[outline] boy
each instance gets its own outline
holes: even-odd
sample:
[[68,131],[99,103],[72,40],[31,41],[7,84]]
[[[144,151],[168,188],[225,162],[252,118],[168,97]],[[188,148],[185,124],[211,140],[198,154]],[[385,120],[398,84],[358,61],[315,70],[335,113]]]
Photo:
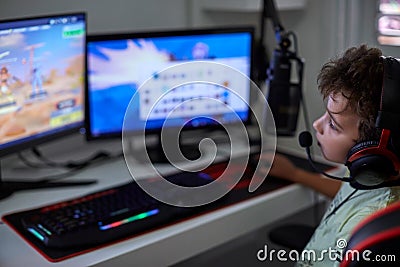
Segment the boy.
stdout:
[[[382,54],[378,48],[368,48],[365,44],[359,47],[353,47],[349,49],[339,58],[333,59],[323,66],[318,77],[318,88],[327,102],[326,111],[322,116],[313,123],[317,140],[323,156],[330,161],[338,163],[345,163],[349,150],[357,143],[369,140],[379,140],[381,131],[375,127],[375,121],[379,108],[383,77],[383,64],[380,58]],[[300,257],[297,266],[338,266],[346,243],[349,239],[352,229],[366,216],[400,199],[400,187],[391,187],[369,190],[356,190],[347,183],[327,178],[320,174],[312,173],[296,167],[285,157],[277,154],[269,174],[308,186],[321,193],[334,198],[316,231],[303,252],[306,257]]]

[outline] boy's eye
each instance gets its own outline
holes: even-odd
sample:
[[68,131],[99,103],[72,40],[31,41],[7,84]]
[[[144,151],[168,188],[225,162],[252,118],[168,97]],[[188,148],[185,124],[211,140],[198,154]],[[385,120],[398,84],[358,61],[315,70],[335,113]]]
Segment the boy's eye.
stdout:
[[331,120],[330,118],[328,123],[330,128],[336,131],[338,130],[334,123],[333,122],[332,118]]

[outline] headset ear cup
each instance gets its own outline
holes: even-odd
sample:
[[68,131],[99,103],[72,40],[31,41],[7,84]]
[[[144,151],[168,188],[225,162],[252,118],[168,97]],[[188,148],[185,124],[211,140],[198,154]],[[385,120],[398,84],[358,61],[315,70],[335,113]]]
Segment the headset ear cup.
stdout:
[[365,187],[378,185],[386,181],[389,177],[395,173],[395,167],[392,161],[388,158],[383,155],[373,153],[369,153],[360,157],[356,159],[352,159],[353,155],[363,150],[371,148],[377,148],[379,145],[379,141],[371,140],[356,144],[350,149],[347,156],[346,165],[350,172],[350,178],[353,184],[359,184]]
[[353,161],[348,163],[348,168],[350,172],[350,178],[355,182],[364,186],[373,186],[378,185],[384,182],[393,174],[394,170],[394,166],[392,162],[387,158],[385,156],[373,154],[369,154],[361,157]]
[[373,147],[377,147],[379,145],[379,141],[363,141],[365,142],[358,143],[353,146],[349,151],[347,155],[346,163],[347,162],[348,162],[354,154],[358,152],[367,148]]
[[[363,141],[365,142],[358,143],[353,146],[348,152],[345,165],[347,166],[350,173],[350,180],[352,184],[356,185],[360,183],[361,182],[361,186],[364,186],[364,181],[360,178],[360,182],[356,180],[359,179],[359,177],[363,177],[366,175],[369,176],[374,175],[371,173],[362,173],[360,172],[365,172],[368,161],[363,157],[356,160],[353,159],[353,155],[360,151],[361,151],[368,148],[375,147],[379,145],[379,141]],[[380,182],[381,181],[376,181],[375,180],[376,184]]]

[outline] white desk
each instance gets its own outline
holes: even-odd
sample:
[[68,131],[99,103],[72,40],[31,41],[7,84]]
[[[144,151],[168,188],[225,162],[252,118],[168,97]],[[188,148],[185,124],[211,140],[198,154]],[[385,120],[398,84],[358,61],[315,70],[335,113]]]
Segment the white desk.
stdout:
[[[312,205],[313,198],[310,190],[298,185],[291,185],[286,187],[201,216],[121,242],[69,259],[56,263],[49,262],[38,253],[9,227],[4,224],[0,224],[0,266],[10,267],[31,266],[132,266],[163,266],[170,265],[191,257],[215,246],[222,244],[258,228],[287,216]],[[121,157],[120,159],[89,168],[73,176],[68,180],[89,178],[97,178],[99,183],[89,186],[25,191],[16,193],[5,200],[0,201],[0,207],[1,215],[15,211],[28,209],[79,196],[83,194],[130,181],[130,176],[124,161]]]

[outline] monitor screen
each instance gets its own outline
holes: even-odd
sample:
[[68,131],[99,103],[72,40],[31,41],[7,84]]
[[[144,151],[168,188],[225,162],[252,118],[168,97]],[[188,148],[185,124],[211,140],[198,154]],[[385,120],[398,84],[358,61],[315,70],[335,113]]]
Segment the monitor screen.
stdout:
[[84,118],[84,92],[86,68],[86,17],[84,13],[74,13],[4,21],[0,21],[0,156],[15,152],[75,131],[83,126]]
[[[88,139],[121,136],[125,112],[132,97],[146,80],[152,79],[152,87],[139,92],[141,100],[134,103],[137,113],[130,115],[130,125],[134,127],[133,131],[143,129],[143,124],[148,131],[159,132],[171,108],[191,98],[216,96],[224,102],[228,101],[236,116],[226,113],[226,109],[220,110],[211,106],[200,106],[193,102],[190,107],[183,105],[179,111],[174,113],[174,118],[168,122],[168,126],[181,126],[184,122],[185,128],[193,129],[217,126],[215,118],[224,123],[237,122],[248,122],[250,116],[249,107],[231,96],[220,87],[207,85],[202,87],[191,84],[177,88],[160,101],[149,117],[143,116],[155,102],[154,96],[160,95],[174,79],[180,79],[196,73],[200,75],[225,75],[207,72],[200,68],[198,70],[190,68],[166,75],[159,71],[178,64],[197,61],[211,61],[224,64],[236,69],[251,79],[253,28],[249,27],[237,28],[179,30],[175,31],[98,35],[88,36],[87,43],[87,63],[88,69],[87,88],[86,131]],[[250,96],[250,79],[248,84],[243,84],[238,94],[248,103]],[[220,77],[228,82],[233,82],[231,77]]]

